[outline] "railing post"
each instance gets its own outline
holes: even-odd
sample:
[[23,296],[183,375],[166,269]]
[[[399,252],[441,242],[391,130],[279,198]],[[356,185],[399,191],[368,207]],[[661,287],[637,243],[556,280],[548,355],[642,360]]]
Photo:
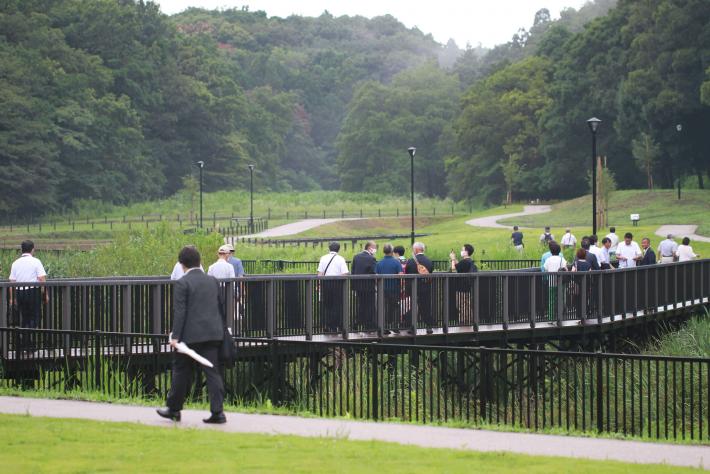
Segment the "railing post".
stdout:
[[275,324],[275,303],[274,280],[266,280],[267,290],[266,313],[266,323],[267,337],[270,339],[274,338]]
[[349,329],[350,302],[350,293],[349,282],[346,278],[342,280],[342,313],[341,311],[342,337],[344,339],[348,339]]
[[122,312],[121,310],[123,332],[128,333],[133,333],[132,322],[132,313],[131,288],[129,285],[121,285],[121,300]]
[[152,307],[152,325],[154,334],[162,334],[163,330],[162,318],[165,305],[162,304],[161,297],[161,285],[151,285],[150,289],[151,293]]
[[227,327],[232,329],[231,333],[234,334],[235,330],[236,323],[234,315],[235,315],[235,296],[236,292],[235,288],[238,283],[235,280],[230,282],[226,283],[225,309],[226,319],[225,324],[226,322]]
[[444,297],[443,306],[443,312],[444,310],[443,319],[443,333],[447,335],[449,331],[450,299],[450,281],[452,277],[446,275],[443,280],[443,299]]
[[503,277],[503,312],[502,316],[503,318],[502,325],[504,330],[507,330],[509,326],[509,278],[507,275]]
[[530,278],[530,319],[529,317],[530,326],[533,330],[536,326],[537,309],[536,302],[536,289],[537,275],[533,274]]
[[564,294],[563,281],[562,276],[558,273],[551,275],[556,281],[557,285],[556,300],[556,314],[557,326],[560,327],[562,326],[563,318]]
[[590,274],[586,273],[582,273],[582,277],[580,293],[579,297],[581,298],[581,302],[580,311],[581,309],[580,319],[583,325],[585,324],[587,317],[587,293],[588,287],[587,276]]
[[596,286],[598,297],[597,305],[598,309],[598,322],[600,325],[603,323],[604,313],[604,308],[603,304],[604,300],[603,295],[603,289],[604,287],[603,282],[604,278],[608,276],[609,274],[605,272],[600,272],[596,281]]
[[[61,287],[62,303],[62,316],[61,329],[64,331],[71,331],[71,287],[67,286]],[[64,356],[68,358],[71,354],[71,336],[67,333],[64,337]]]
[[673,264],[673,296],[674,294],[673,303],[673,309],[677,309],[678,307],[678,268],[680,265],[676,263],[677,264]]
[[480,301],[479,297],[480,293],[480,276],[476,275],[473,281],[473,319],[474,331],[478,332],[480,321]]
[[639,275],[640,271],[646,271],[646,269],[642,267],[636,267],[633,273],[634,283],[634,301],[633,316],[636,317],[639,311],[638,297],[639,291],[639,283],[638,285]]
[[411,294],[410,298],[411,300],[410,304],[411,308],[411,322],[412,328],[414,335],[416,335],[417,327],[418,308],[417,299],[417,277],[411,279]]
[[616,283],[616,277],[617,273],[613,271],[607,274],[611,281],[610,287],[611,289],[610,299],[611,309],[610,319],[612,322],[615,321],[616,309],[615,303],[616,295],[615,287]]
[[383,337],[384,333],[385,320],[385,305],[384,282],[384,277],[377,277],[376,282],[376,295],[377,301],[376,316],[376,320],[378,337]]
[[[7,311],[8,305],[8,287],[2,287],[0,290],[0,328],[5,328],[9,327],[8,322],[8,315]],[[2,349],[2,359],[7,360],[9,351],[8,344],[8,332],[3,330],[0,334],[0,346]]]
[[306,295],[305,330],[306,340],[312,340],[313,334],[313,309],[314,287],[314,283],[313,279],[306,279],[306,289],[305,287]]

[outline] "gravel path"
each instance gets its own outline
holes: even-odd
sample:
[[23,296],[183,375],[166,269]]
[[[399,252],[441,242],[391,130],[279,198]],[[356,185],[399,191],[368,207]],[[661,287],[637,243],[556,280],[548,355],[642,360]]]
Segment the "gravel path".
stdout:
[[692,246],[692,241],[710,242],[710,237],[706,237],[695,234],[698,225],[663,225],[656,230],[655,234],[665,238],[668,234],[672,234],[676,238],[690,237]]
[[547,205],[527,205],[522,212],[498,215],[491,216],[473,219],[465,222],[467,224],[473,226],[481,227],[498,228],[511,229],[514,227],[500,224],[496,223],[499,220],[512,217],[523,216],[546,213],[551,212],[551,206]]
[[[667,463],[671,465],[710,468],[710,447],[637,442],[595,438],[589,438],[449,428],[404,424],[365,422],[318,418],[303,418],[292,416],[259,415],[227,413],[228,423],[220,426],[207,426],[200,421],[208,413],[185,409],[182,413],[183,421],[177,425],[183,428],[212,429],[228,432],[292,435],[308,437],[332,437],[342,439],[387,441],[401,444],[435,448],[447,448],[491,452],[509,452],[532,455],[558,456],[651,464]],[[154,408],[89,402],[8,397],[0,397],[0,412],[4,413],[59,418],[73,418],[120,422],[136,422],[146,425],[172,427],[173,423],[157,416]]]
[[361,220],[358,218],[329,218],[325,219],[306,219],[272,228],[259,233],[249,235],[239,236],[246,238],[260,238],[290,236],[328,224],[341,221],[352,220]]

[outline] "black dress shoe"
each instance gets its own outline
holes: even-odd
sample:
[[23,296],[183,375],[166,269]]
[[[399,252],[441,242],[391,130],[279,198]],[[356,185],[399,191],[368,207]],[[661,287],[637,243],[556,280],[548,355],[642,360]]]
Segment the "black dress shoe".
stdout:
[[202,420],[204,421],[202,422],[209,424],[222,424],[226,423],[227,420],[225,415],[223,411],[219,413],[212,413],[210,417]]
[[427,328],[427,331],[426,329],[427,334],[433,334],[433,332],[434,332],[432,328]]
[[156,410],[160,417],[167,418],[172,420],[178,422],[181,420],[181,415],[180,411],[174,411],[169,408],[161,408]]

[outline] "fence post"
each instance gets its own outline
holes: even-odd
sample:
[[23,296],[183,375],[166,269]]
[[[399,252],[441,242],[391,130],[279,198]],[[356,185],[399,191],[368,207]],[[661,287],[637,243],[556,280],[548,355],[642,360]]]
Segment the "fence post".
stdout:
[[313,334],[313,309],[314,287],[314,283],[313,279],[306,279],[306,305],[305,322],[305,326],[306,340],[312,340]]
[[377,299],[376,320],[378,337],[383,337],[385,321],[384,322],[385,305],[384,282],[384,277],[377,277],[376,281],[377,295]]
[[228,327],[232,329],[231,334],[235,334],[236,330],[235,309],[235,298],[236,292],[235,288],[238,283],[235,280],[230,282],[226,283],[226,299],[225,304],[226,322]]
[[616,308],[615,303],[615,297],[616,293],[615,289],[616,277],[616,272],[605,273],[609,277],[611,281],[610,288],[611,288],[610,301],[611,306],[610,309],[610,319],[612,322],[615,321]]
[[603,422],[604,418],[603,413],[603,385],[602,368],[603,358],[601,354],[597,354],[596,359],[596,406],[597,426],[597,430],[600,434],[603,430]]
[[370,355],[372,356],[370,361],[372,369],[372,387],[371,389],[372,393],[371,397],[372,419],[377,421],[378,417],[379,399],[378,394],[379,390],[378,369],[378,361],[377,348],[371,345]]
[[[62,303],[62,314],[61,329],[65,331],[71,331],[71,288],[68,286],[61,287]],[[71,340],[69,334],[65,334],[64,339],[64,356],[69,358],[71,349]]]

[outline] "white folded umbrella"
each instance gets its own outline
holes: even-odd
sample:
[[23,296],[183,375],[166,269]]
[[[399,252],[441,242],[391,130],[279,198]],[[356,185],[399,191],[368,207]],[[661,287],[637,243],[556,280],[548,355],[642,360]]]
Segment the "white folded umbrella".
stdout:
[[190,348],[183,342],[177,343],[175,348],[179,352],[189,356],[201,364],[208,367],[213,367],[213,364],[208,360]]

